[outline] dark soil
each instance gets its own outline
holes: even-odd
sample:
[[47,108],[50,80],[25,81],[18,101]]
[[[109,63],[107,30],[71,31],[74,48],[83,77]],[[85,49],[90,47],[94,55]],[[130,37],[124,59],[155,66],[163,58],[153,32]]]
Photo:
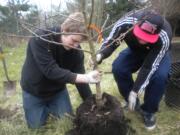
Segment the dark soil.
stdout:
[[75,117],[74,124],[75,128],[68,132],[66,135],[131,135],[135,134],[135,131],[129,126],[129,122],[131,122],[125,118],[120,102],[114,97],[105,93],[103,95],[103,99],[105,102],[105,103],[101,108],[97,108],[95,100],[95,95],[89,98],[83,103],[80,106],[77,110],[76,115],[76,119]]

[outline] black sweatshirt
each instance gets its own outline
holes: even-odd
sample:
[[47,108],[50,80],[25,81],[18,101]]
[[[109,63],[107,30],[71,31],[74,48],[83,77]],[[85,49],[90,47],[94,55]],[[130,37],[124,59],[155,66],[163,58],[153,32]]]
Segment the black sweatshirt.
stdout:
[[[22,69],[21,84],[22,89],[27,92],[28,92],[33,95],[44,98],[48,98],[55,95],[58,92],[64,89],[66,84],[66,83],[70,83],[74,84],[77,74],[75,73],[85,73],[84,64],[84,55],[82,51],[79,51],[72,49],[68,51],[63,48],[65,47],[58,45],[53,44],[55,43],[49,43],[43,40],[38,37],[34,37],[29,40],[27,49],[27,53],[26,57],[25,62]],[[56,33],[58,33],[61,31],[60,28],[55,27],[49,30],[51,30],[52,31],[39,30],[35,33],[37,34],[48,40],[61,43],[61,35]],[[83,99],[84,99],[92,94],[91,93],[90,88],[88,84],[76,84],[77,90],[78,88],[79,93]],[[53,31],[55,32],[50,32]]]
[[[172,30],[170,25],[165,19],[164,21],[164,25],[160,33],[160,37],[156,43],[152,44],[140,45],[132,30],[125,36],[124,40],[130,49],[134,52],[141,58],[145,58],[134,85],[133,90],[135,91],[144,90],[149,83],[149,81],[157,69],[162,59],[169,50],[170,48],[172,36]],[[115,49],[119,46],[119,45],[118,41],[113,43],[113,40],[120,36],[120,34],[125,32],[141,19],[143,15],[143,14],[147,12],[142,10],[143,11],[138,11],[135,13],[130,14],[118,20],[114,26],[109,36],[104,42],[100,51],[103,55],[103,59],[109,57]],[[110,45],[111,43],[111,46],[107,47],[106,46]]]

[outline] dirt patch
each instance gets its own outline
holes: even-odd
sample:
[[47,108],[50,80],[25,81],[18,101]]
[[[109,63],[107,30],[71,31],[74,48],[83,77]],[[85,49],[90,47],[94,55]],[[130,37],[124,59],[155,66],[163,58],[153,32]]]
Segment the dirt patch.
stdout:
[[103,100],[105,100],[105,103],[103,107],[99,108],[97,108],[95,100],[95,95],[94,95],[86,100],[85,102],[81,104],[77,110],[76,115],[76,119],[75,117],[74,124],[75,128],[68,132],[66,135],[131,135],[135,134],[135,132],[129,125],[130,121],[129,120],[125,118],[120,102],[114,97],[108,94],[104,93],[103,96]]
[[12,110],[4,109],[0,108],[0,119],[7,119],[11,117],[15,114],[15,110],[11,111]]

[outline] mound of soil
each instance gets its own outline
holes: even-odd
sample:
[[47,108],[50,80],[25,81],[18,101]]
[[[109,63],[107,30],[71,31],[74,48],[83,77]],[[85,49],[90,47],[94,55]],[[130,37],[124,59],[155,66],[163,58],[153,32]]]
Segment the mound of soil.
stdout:
[[81,104],[77,110],[76,115],[76,119],[75,117],[74,124],[75,128],[68,132],[66,135],[130,135],[135,134],[135,132],[129,125],[129,120],[125,118],[120,102],[114,97],[108,94],[104,93],[103,95],[103,99],[105,102],[105,103],[101,108],[97,108],[95,99],[95,95],[94,95],[86,100],[85,102]]

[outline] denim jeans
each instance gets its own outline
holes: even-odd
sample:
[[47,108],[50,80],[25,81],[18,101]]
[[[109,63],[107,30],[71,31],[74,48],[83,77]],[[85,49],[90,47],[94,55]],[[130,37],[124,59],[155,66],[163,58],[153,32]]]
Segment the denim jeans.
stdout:
[[31,94],[25,91],[23,91],[23,106],[25,114],[25,118],[27,122],[29,128],[38,128],[45,124],[49,114],[50,113],[55,116],[57,117],[61,117],[66,113],[72,114],[72,107],[70,101],[69,95],[67,89],[64,89],[51,98],[49,99],[45,99],[31,95]]
[[[140,57],[135,53],[128,48],[124,50],[123,50],[115,60],[113,63],[112,67],[112,71],[117,84],[120,92],[121,94],[125,99],[127,102],[129,94],[133,87],[134,83],[134,81],[132,77],[132,73],[134,73],[140,69],[143,64],[144,60],[145,57]],[[152,76],[148,85],[145,90],[144,100],[144,104],[142,104],[142,109],[147,112],[150,113],[154,113],[158,110],[158,106],[161,99],[165,91],[165,87],[168,79],[168,75],[170,70],[171,62],[171,60],[168,52],[161,61],[161,62],[158,68],[154,74]]]

